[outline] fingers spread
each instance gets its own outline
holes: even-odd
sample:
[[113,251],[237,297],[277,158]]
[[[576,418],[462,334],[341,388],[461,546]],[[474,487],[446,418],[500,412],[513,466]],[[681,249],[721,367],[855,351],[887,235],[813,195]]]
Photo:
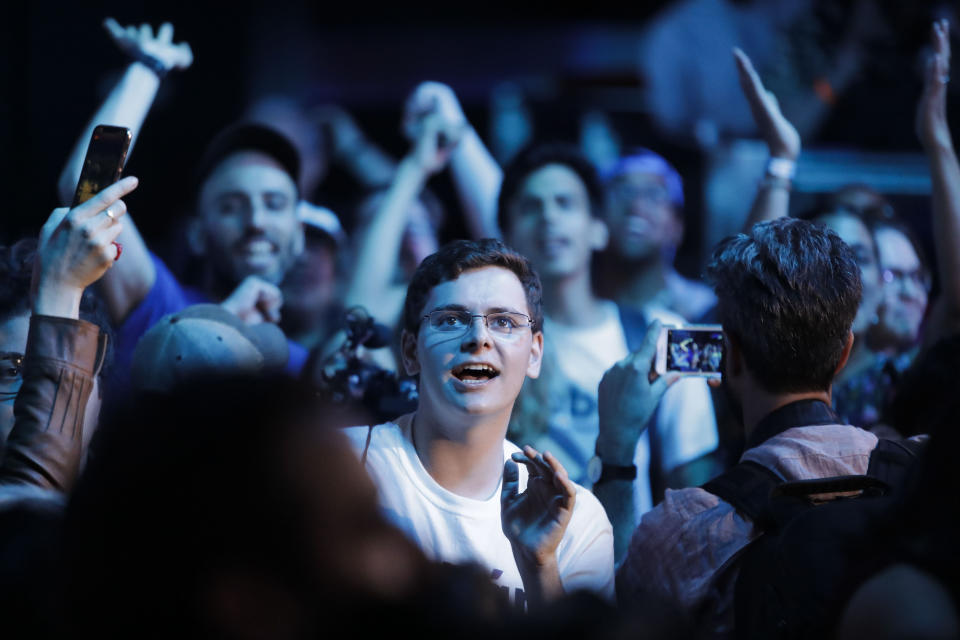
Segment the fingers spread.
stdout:
[[179,65],[183,68],[189,67],[193,61],[193,55],[192,50],[188,43],[184,42],[177,45],[178,47],[180,58]]
[[106,17],[103,23],[103,26],[114,39],[122,38],[125,32],[123,28],[113,17]]
[[156,39],[161,43],[167,44],[172,43],[174,29],[172,24],[168,22],[163,22],[157,30],[157,35]]

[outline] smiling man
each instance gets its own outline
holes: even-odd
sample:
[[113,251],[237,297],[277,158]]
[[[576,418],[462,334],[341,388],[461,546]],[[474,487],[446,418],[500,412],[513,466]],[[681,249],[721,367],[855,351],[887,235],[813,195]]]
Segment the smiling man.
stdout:
[[[189,248],[202,262],[199,287],[182,285],[160,258],[151,252],[130,219],[118,239],[123,244],[123,255],[102,281],[102,292],[118,329],[115,373],[110,388],[122,395],[135,346],[142,335],[162,317],[197,303],[218,302],[246,322],[278,321],[283,298],[278,286],[304,247],[304,230],[297,214],[299,158],[292,144],[278,132],[260,125],[243,123],[228,127],[213,139],[197,167],[195,213],[188,229]],[[306,359],[306,349],[291,341],[286,371],[297,373]]]
[[[236,123],[215,136],[200,159],[193,194],[194,214],[188,233],[189,248],[202,264],[201,276],[195,287],[182,285],[163,262],[152,253],[129,216],[117,240],[122,247],[122,256],[99,284],[117,332],[116,357],[109,387],[110,394],[122,397],[128,385],[127,376],[134,347],[141,336],[162,317],[197,303],[217,302],[249,323],[279,320],[283,297],[278,286],[304,246],[304,232],[297,214],[301,160],[295,147],[285,136],[271,128],[251,123]],[[125,28],[109,17],[103,24],[116,45],[129,59],[129,66],[100,103],[73,148],[57,183],[61,204],[71,203],[93,129],[102,122],[125,127],[131,132],[131,154],[163,78],[172,70],[189,68],[193,57],[188,43],[173,43],[173,26],[166,22],[155,31],[147,24]],[[298,373],[306,359],[305,349],[291,341],[287,372]],[[114,215],[126,212],[125,206]]]
[[[496,240],[450,242],[419,265],[408,289],[403,313],[402,356],[407,374],[419,376],[420,399],[417,411],[376,427],[354,427],[346,431],[379,489],[382,505],[390,518],[434,560],[456,563],[474,562],[488,568],[491,578],[518,607],[535,606],[565,591],[588,589],[608,598],[613,594],[613,543],[611,526],[597,499],[571,481],[554,456],[526,447],[523,452],[505,438],[512,407],[526,378],[538,376],[543,349],[540,281],[527,260]],[[549,508],[548,518],[541,517],[546,504]]]

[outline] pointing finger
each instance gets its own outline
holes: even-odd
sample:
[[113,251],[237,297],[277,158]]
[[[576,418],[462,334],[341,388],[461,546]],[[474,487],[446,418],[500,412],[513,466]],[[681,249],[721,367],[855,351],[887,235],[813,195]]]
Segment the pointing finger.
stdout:
[[76,208],[76,216],[81,220],[92,216],[102,211],[116,202],[121,198],[134,190],[138,184],[138,179],[132,176],[128,176],[104,189],[94,196]]

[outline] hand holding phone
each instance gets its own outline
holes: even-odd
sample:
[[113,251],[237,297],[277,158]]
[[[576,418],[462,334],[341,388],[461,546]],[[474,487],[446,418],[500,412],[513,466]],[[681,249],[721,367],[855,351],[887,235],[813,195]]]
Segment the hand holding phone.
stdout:
[[683,376],[699,376],[713,378],[721,378],[724,339],[721,325],[682,325],[678,326],[663,326],[658,340],[654,370],[661,375],[670,372],[676,372]]
[[86,154],[72,205],[76,207],[117,181],[122,171],[131,140],[131,132],[128,128],[101,124],[95,127]]

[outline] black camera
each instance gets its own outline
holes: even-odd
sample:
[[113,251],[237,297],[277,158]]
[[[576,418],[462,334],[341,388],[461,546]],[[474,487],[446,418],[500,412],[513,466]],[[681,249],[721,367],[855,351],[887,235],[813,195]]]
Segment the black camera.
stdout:
[[358,354],[360,348],[373,349],[389,346],[391,333],[388,327],[376,322],[363,307],[352,307],[344,313],[345,340],[338,350],[321,362],[320,368],[307,366],[306,370],[315,372],[312,377],[325,395],[338,404],[358,403],[363,409],[373,413],[373,417],[381,423],[413,411],[417,408],[418,395],[416,381],[411,378],[401,378],[397,374],[362,359]]

